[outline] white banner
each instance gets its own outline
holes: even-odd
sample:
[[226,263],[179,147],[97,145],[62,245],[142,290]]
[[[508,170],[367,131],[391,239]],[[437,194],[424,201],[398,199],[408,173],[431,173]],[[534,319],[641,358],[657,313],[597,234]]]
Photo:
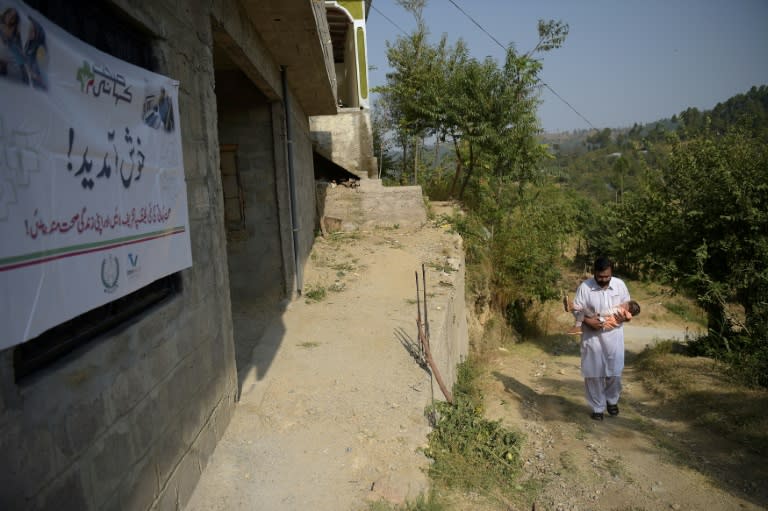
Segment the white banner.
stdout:
[[83,43],[16,0],[0,0],[0,271],[0,350],[24,342],[63,322],[130,293],[162,277],[192,265],[188,216],[178,112],[178,82],[111,57]]

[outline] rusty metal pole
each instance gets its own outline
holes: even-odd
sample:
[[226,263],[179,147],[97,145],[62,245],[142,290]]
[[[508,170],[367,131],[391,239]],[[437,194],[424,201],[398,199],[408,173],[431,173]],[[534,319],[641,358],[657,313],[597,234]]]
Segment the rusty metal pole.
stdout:
[[[420,313],[418,322],[420,339],[423,347],[427,362],[447,402],[450,404],[454,403],[452,394],[446,385],[439,370],[439,369],[432,356],[429,338],[427,334],[427,328],[421,328]],[[424,294],[425,318],[426,320],[427,311],[426,292]],[[426,284],[424,266],[422,266],[423,274],[423,286],[426,290]]]
[[429,322],[428,319],[427,296],[426,281],[426,275],[425,266],[426,265],[422,264],[422,275],[423,285],[424,307],[424,325],[426,338],[429,340],[430,336]]
[[416,286],[417,308],[417,325],[418,331],[417,335],[419,340],[419,350],[422,361],[424,358],[424,349],[422,339],[421,307],[420,299],[419,280],[418,271],[415,271]]

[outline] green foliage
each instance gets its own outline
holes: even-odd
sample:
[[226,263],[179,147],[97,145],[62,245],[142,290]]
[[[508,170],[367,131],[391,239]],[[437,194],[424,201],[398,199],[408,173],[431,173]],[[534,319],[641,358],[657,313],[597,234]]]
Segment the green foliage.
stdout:
[[305,302],[310,303],[322,301],[326,297],[327,291],[325,287],[318,285],[311,285],[306,288],[304,294],[306,299]]
[[736,381],[747,386],[762,387],[768,387],[768,345],[763,338],[758,339],[748,335],[741,334],[728,337],[710,335],[701,337],[689,343],[686,349],[686,353],[692,356],[704,356],[720,360],[726,365],[726,373]]
[[[692,291],[708,315],[709,337],[705,351],[747,370],[747,366],[759,369],[765,367],[768,341],[768,158],[768,149],[764,141],[750,136],[742,130],[732,130],[721,136],[711,131],[690,141],[673,141],[668,161],[663,167],[648,173],[647,185],[637,193],[627,194],[624,201],[616,207],[603,211],[591,233],[593,250],[612,254],[627,265],[643,273],[660,276],[680,288]],[[744,323],[728,312],[728,303],[738,303],[744,308]]]
[[535,331],[535,326],[528,314],[535,302],[559,297],[560,268],[567,241],[576,232],[579,216],[580,202],[554,185],[527,186],[521,187],[517,183],[494,179],[482,181],[468,199],[469,210],[466,215],[455,220],[454,224],[464,239],[468,266],[468,290],[480,296],[485,295],[496,310],[503,312],[508,321],[519,333],[526,335]]
[[422,493],[413,501],[408,501],[401,505],[397,505],[384,501],[373,502],[368,504],[368,511],[443,511],[447,508],[433,490],[425,497]]
[[452,46],[444,35],[435,45],[428,43],[428,30],[421,16],[422,3],[409,1],[400,3],[416,17],[417,28],[413,33],[399,37],[392,44],[388,43],[387,56],[391,69],[385,85],[376,89],[382,98],[380,106],[388,111],[380,117],[390,120],[389,127],[402,150],[400,182],[410,173],[418,183],[423,141],[426,136],[435,136],[438,141],[447,141],[455,153],[455,168],[450,184],[439,166],[439,157],[434,157],[434,177],[440,182],[433,187],[451,196],[463,198],[466,188],[486,176],[506,177],[521,181],[528,181],[535,177],[538,162],[546,155],[533,136],[539,131],[536,115],[541,64],[532,54],[560,47],[568,34],[568,25],[558,21],[539,21],[539,42],[531,52],[522,56],[510,47],[501,66],[491,57],[481,60],[471,57],[465,43],[460,39]]
[[721,134],[735,127],[742,129],[752,137],[766,139],[768,135],[768,85],[763,85],[759,87],[753,87],[744,94],[737,94],[723,103],[719,103],[710,111],[701,112],[695,108],[689,108],[679,114],[683,125],[681,138],[693,138],[704,135],[707,131]]
[[430,468],[431,477],[449,487],[456,487],[477,492],[509,491],[520,470],[521,464],[519,451],[521,436],[503,426],[500,421],[489,421],[482,416],[482,397],[475,384],[476,371],[468,361],[459,366],[458,382],[454,387],[455,405],[442,402],[436,403],[426,411],[434,420],[434,430],[428,435],[429,446],[424,453],[434,461]]
[[[766,348],[768,341],[768,156],[768,86],[760,86],[738,95],[705,112],[690,107],[673,118],[643,126],[635,124],[629,131],[604,131],[580,135],[592,151],[579,153],[558,150],[550,172],[561,186],[587,197],[578,214],[579,230],[586,241],[588,259],[603,253],[615,258],[622,274],[658,279],[693,294],[707,314],[708,336],[694,342],[696,352],[725,360],[746,382],[765,384]],[[742,314],[733,314],[732,303],[739,304]],[[555,139],[560,149],[566,144],[566,138]]]

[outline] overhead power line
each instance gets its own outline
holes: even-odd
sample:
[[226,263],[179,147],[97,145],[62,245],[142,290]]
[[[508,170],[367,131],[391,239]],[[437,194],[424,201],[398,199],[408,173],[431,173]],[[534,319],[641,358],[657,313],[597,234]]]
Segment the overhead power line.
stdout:
[[372,4],[370,4],[371,8],[399,30],[404,34],[407,35],[409,34],[404,30],[396,23],[384,14]]
[[481,25],[476,21],[467,13],[453,0],[449,0],[450,4],[451,3],[471,21],[503,49],[504,49],[506,52],[507,48],[501,43],[492,35]]
[[593,129],[597,130],[597,128],[584,116],[569,103],[563,98],[550,86],[545,82],[541,82],[544,86],[564,103],[580,117]]
[[[508,49],[501,43],[482,26],[467,13],[453,0],[447,0],[453,5],[466,17],[497,44],[501,48],[506,51]],[[544,82],[542,82],[543,85],[587,123],[592,129],[597,129],[588,119],[577,110],[567,101],[554,90],[551,86]]]

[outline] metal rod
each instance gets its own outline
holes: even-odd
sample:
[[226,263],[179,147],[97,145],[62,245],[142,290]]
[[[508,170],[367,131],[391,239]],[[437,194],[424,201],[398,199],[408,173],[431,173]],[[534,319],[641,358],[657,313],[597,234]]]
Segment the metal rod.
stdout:
[[303,269],[300,258],[300,242],[299,238],[300,226],[300,221],[298,211],[298,203],[296,189],[296,181],[294,165],[294,156],[293,137],[286,67],[282,65],[280,69],[281,76],[284,114],[285,118],[285,128],[287,159],[289,193],[290,201],[290,210],[293,250],[294,261],[296,276],[296,289],[299,295],[302,295],[303,283]]
[[422,273],[424,304],[424,322],[425,334],[428,342],[430,338],[430,331],[428,317],[427,296],[426,273],[424,264],[422,264]]
[[424,355],[424,349],[423,344],[421,341],[421,333],[422,329],[421,314],[421,309],[420,296],[418,271],[415,271],[416,286],[417,308],[417,321],[419,344],[419,352],[423,361]]
[[[418,271],[416,271],[417,291],[417,303],[419,310],[417,321],[418,334],[420,343],[424,351],[426,361],[446,400],[450,404],[454,403],[452,394],[447,387],[437,366],[434,360],[431,352],[429,340],[425,326],[421,323],[421,309],[419,301],[419,294]],[[425,302],[425,321],[426,319],[426,293],[424,294]],[[424,266],[422,266],[423,273],[425,273]],[[426,288],[426,283],[424,280],[424,288]]]

